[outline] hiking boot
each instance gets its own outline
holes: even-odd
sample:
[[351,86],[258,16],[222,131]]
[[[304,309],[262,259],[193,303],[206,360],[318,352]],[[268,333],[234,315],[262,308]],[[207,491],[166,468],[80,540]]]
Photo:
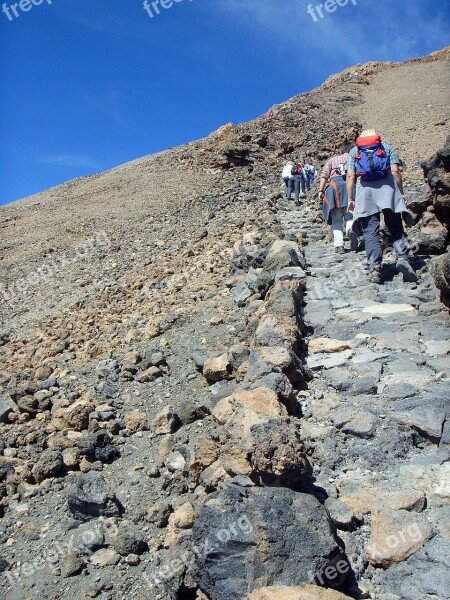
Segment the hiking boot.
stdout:
[[369,276],[370,282],[378,284],[382,284],[383,282],[383,278],[382,274],[380,270],[374,270],[370,272]]
[[353,252],[357,252],[359,244],[358,240],[358,236],[356,234],[353,230],[348,231],[348,236],[350,243],[350,250]]
[[339,247],[335,247],[335,253],[338,254],[345,254],[345,251],[343,246],[337,246]]
[[417,275],[414,269],[411,265],[407,258],[397,258],[396,267],[397,271],[403,275],[403,282],[417,282]]

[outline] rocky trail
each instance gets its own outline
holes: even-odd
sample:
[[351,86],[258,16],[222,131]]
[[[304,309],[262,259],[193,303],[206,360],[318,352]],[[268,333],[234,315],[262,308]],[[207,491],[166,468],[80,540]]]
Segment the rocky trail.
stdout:
[[306,240],[305,255],[307,265],[305,323],[308,333],[307,365],[314,375],[302,399],[302,438],[310,445],[315,485],[323,491],[324,502],[338,528],[354,570],[363,588],[376,598],[445,598],[448,591],[449,513],[444,482],[448,482],[449,423],[446,419],[450,386],[448,311],[442,305],[425,261],[416,256],[419,278],[418,284],[404,283],[393,262],[385,268],[386,282],[382,287],[369,282],[364,252],[348,252],[343,256],[334,254],[332,244],[324,242],[324,226],[311,224],[313,216],[310,212],[289,210],[279,216],[287,235],[304,235]]
[[[74,181],[0,209],[0,275],[0,597],[6,600],[71,599],[132,600],[447,600],[449,585],[449,429],[450,179],[448,88],[449,48],[417,61],[360,64],[328,79],[320,88],[291,99],[250,123],[224,126],[205,139],[138,160],[105,173]],[[372,122],[399,146],[404,162],[404,182],[415,224],[408,234],[419,282],[404,283],[387,251],[383,286],[368,282],[364,251],[336,254],[314,201],[317,185],[299,209],[284,200],[278,176],[285,160],[310,155],[318,168],[345,139],[353,139],[370,108]],[[398,85],[392,101],[381,92],[383,77]],[[401,120],[386,118],[401,104]],[[184,174],[173,179],[174,163]]]

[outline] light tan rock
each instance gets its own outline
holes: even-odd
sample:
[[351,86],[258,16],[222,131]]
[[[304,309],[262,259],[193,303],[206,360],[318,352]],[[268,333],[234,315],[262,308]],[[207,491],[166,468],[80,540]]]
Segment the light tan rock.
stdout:
[[233,477],[237,475],[244,475],[248,476],[252,474],[253,469],[247,457],[247,453],[237,446],[233,446],[232,444],[228,444],[223,450],[220,457],[220,460],[226,472]]
[[311,585],[305,585],[301,586],[290,587],[286,586],[274,586],[262,588],[251,593],[245,600],[348,600],[350,597],[340,592],[333,590]]
[[137,410],[132,411],[124,414],[124,422],[127,430],[131,433],[135,433],[139,431],[147,431],[149,428],[149,424],[147,418],[141,413]]
[[63,450],[62,455],[62,459],[65,466],[69,469],[77,469],[79,464],[79,460],[80,452],[78,448],[73,447],[71,448],[67,448]]
[[402,488],[392,491],[381,488],[369,487],[364,487],[359,491],[350,495],[343,495],[339,499],[360,515],[366,514],[378,509],[385,507],[395,510],[403,510],[421,512],[425,506],[425,495],[421,490],[410,488]]
[[250,363],[248,361],[244,361],[238,368],[236,374],[236,381],[241,382],[244,378],[250,367]]
[[216,489],[220,481],[227,480],[231,479],[226,472],[220,460],[217,460],[204,470],[200,475],[199,482],[204,486],[206,490],[211,490]]
[[421,547],[432,536],[432,527],[424,515],[401,510],[379,509],[372,512],[372,525],[371,536],[365,547],[365,553],[370,563],[374,566],[380,566],[385,568],[392,564],[404,561]]
[[175,437],[171,435],[168,435],[163,438],[159,444],[158,449],[158,451],[161,457],[167,457],[172,452],[172,448],[174,444],[176,441]]
[[424,465],[408,464],[408,463],[401,465],[398,479],[400,484],[411,485],[418,489],[426,490],[427,503],[427,507],[438,507],[450,503],[450,462],[446,461],[441,464]]
[[261,387],[256,389],[239,392],[222,399],[217,403],[212,412],[213,416],[222,424],[226,423],[233,414],[236,409],[240,406],[250,409],[256,413],[268,416],[279,417],[287,415],[287,411],[284,405],[279,402],[277,394],[268,388]]
[[170,406],[166,406],[157,414],[152,424],[152,428],[153,432],[157,435],[163,435],[172,434],[175,430],[179,421],[178,416]]
[[89,414],[94,411],[95,407],[93,403],[88,400],[80,399],[75,402],[66,408],[60,408],[55,411],[51,422],[47,428],[47,431],[60,431],[66,429],[72,429],[79,432],[87,429],[89,422]]
[[47,443],[48,448],[53,448],[63,450],[74,446],[74,442],[61,432],[57,432],[50,434],[48,438]]
[[101,549],[96,552],[90,557],[90,561],[93,565],[102,567],[109,566],[113,566],[117,564],[120,560],[120,555],[115,550],[111,549]]
[[316,338],[309,341],[308,345],[308,349],[310,354],[319,353],[331,353],[340,352],[351,349],[353,345],[351,341],[344,341],[332,339],[324,338]]
[[189,468],[191,472],[198,473],[216,461],[220,453],[220,445],[209,437],[207,434],[202,434],[196,439],[192,460]]
[[230,362],[227,352],[217,357],[210,358],[205,361],[203,369],[203,374],[208,382],[212,383],[231,378],[231,371],[232,371]]
[[152,339],[160,335],[161,331],[161,327],[162,317],[160,316],[155,316],[148,321],[145,327],[144,334],[146,339]]
[[174,529],[187,529],[191,528],[194,522],[195,518],[194,508],[191,503],[187,502],[180,506],[170,515],[169,520],[169,527],[172,527]]
[[215,316],[211,318],[209,322],[211,326],[217,326],[224,323],[224,318],[221,316]]

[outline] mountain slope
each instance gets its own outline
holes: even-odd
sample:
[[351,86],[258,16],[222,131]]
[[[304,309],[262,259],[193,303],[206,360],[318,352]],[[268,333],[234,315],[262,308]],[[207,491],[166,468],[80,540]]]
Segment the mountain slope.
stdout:
[[[424,179],[416,161],[429,158],[444,143],[449,127],[449,48],[427,57],[401,64],[360,64],[328,79],[323,86],[274,107],[274,116],[223,128],[204,139],[123,165],[103,174],[75,180],[0,209],[1,287],[0,503],[4,512],[0,524],[5,598],[64,597],[155,598],[145,574],[158,575],[199,531],[210,531],[211,521],[201,508],[205,499],[235,511],[234,499],[219,495],[234,473],[241,476],[236,487],[248,488],[248,508],[258,525],[258,534],[249,547],[261,550],[261,578],[255,577],[248,591],[277,580],[266,575],[272,563],[283,569],[267,551],[263,516],[281,498],[310,506],[299,518],[312,519],[320,552],[303,557],[305,570],[325,568],[327,559],[363,547],[371,533],[370,518],[361,516],[355,498],[359,481],[381,488],[393,486],[403,460],[425,461],[438,479],[446,466],[441,397],[428,398],[431,417],[407,404],[433,386],[441,393],[446,381],[444,328],[448,322],[426,267],[428,257],[422,258],[418,290],[392,279],[380,293],[365,281],[362,255],[345,257],[347,266],[361,265],[356,290],[337,291],[333,307],[324,296],[322,279],[333,281],[342,264],[327,255],[326,228],[320,223],[312,196],[306,201],[304,215],[294,213],[281,200],[279,174],[286,159],[310,155],[319,168],[344,139],[352,139],[360,126],[375,126],[398,149],[406,164],[407,193],[419,206]],[[243,459],[249,431],[232,430],[214,414],[218,401],[258,382],[263,396],[243,396],[274,418],[273,428],[262,433],[249,465]],[[299,327],[285,330],[295,341],[291,368],[266,373],[260,361],[251,371],[252,350],[258,346],[260,320],[278,313],[287,310]],[[267,258],[282,266],[287,246],[279,241],[304,244],[308,275],[307,285],[279,290],[266,280],[249,298],[239,296],[248,277],[255,283]],[[160,598],[194,598],[198,585],[213,598],[226,598],[220,575],[199,559],[193,569],[173,569]],[[386,575],[373,554],[371,565],[352,569],[357,581],[339,581],[340,588],[358,598],[357,583],[369,585],[373,598],[414,598],[395,583],[402,577],[396,562]],[[356,360],[339,391],[314,362],[311,340],[320,346],[322,337],[351,345]],[[102,519],[83,519],[79,473],[101,473],[108,487]],[[426,524],[419,541],[439,540],[438,514],[444,514],[444,491],[422,471],[424,493],[433,511],[417,518]],[[427,234],[444,251],[448,241],[447,216],[428,211],[429,199],[419,211],[418,239],[428,249]],[[382,427],[384,393],[378,385],[391,387],[389,402],[401,402],[403,419]],[[363,309],[381,304],[411,305],[404,314],[385,321],[377,314],[369,318]],[[410,570],[426,591],[422,574],[426,560],[420,553],[399,567]],[[410,513],[423,511],[426,501],[411,492],[414,502],[400,501],[407,528]],[[280,548],[292,545],[294,559],[302,548],[280,531]],[[32,559],[54,551],[57,557],[34,569]],[[281,511],[288,532],[305,525]],[[352,498],[353,513],[336,501],[340,495]],[[377,533],[393,521],[378,515]],[[329,525],[318,499],[330,510],[334,525]],[[412,351],[413,366],[403,364],[401,354]],[[212,524],[228,531],[233,522],[218,520]],[[236,521],[240,534],[250,535],[243,520]],[[398,371],[407,387],[394,388]],[[295,559],[286,584],[294,585]],[[267,343],[269,355],[286,357]],[[359,462],[360,472],[351,474],[350,462]],[[312,297],[318,278],[322,297]],[[371,402],[379,403],[379,413],[370,413]],[[230,562],[226,543],[222,554],[226,565]],[[438,585],[428,596],[441,599]],[[225,583],[231,585],[233,573],[225,571]],[[421,370],[414,381],[404,373]],[[291,407],[299,401],[304,418]],[[226,451],[228,471],[218,453]]]

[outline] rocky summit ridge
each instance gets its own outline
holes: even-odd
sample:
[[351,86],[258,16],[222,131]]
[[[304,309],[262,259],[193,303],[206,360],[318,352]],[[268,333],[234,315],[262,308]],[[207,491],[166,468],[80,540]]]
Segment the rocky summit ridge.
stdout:
[[[367,63],[330,77],[322,86],[271,108],[272,112],[245,124],[223,126],[207,138],[131,162],[105,173],[75,180],[0,209],[1,246],[0,409],[0,595],[4,599],[73,598],[188,600],[336,600],[347,598],[386,600],[447,599],[449,586],[449,423],[447,419],[450,384],[449,283],[450,162],[449,127],[449,48],[423,58],[399,63]],[[387,252],[383,287],[369,282],[364,252],[335,254],[312,191],[300,210],[284,200],[278,176],[286,159],[310,156],[318,169],[345,139],[352,139],[361,126],[377,128],[401,155],[406,194],[416,222],[408,234],[419,282],[404,283]]]

